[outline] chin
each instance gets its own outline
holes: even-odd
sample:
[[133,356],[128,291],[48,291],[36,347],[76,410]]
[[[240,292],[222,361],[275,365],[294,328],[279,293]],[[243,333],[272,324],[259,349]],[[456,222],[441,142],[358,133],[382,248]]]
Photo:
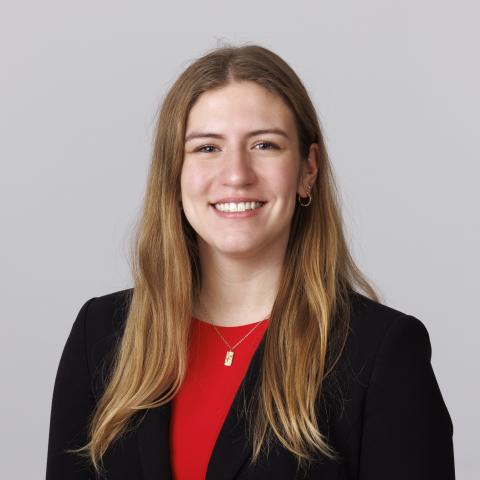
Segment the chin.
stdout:
[[216,250],[221,253],[226,254],[234,254],[238,253],[239,254],[252,252],[256,250],[257,245],[250,244],[248,245],[241,245],[235,244],[237,245],[220,245],[215,247]]
[[257,252],[260,245],[256,241],[256,243],[247,242],[243,243],[236,241],[238,242],[230,242],[232,243],[225,242],[221,244],[211,245],[210,247],[218,253],[224,255],[235,257],[236,256],[241,256],[251,254]]

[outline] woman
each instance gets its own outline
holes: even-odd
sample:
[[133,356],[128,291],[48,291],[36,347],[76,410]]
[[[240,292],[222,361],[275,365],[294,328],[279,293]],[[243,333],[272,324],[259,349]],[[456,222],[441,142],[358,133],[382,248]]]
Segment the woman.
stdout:
[[187,67],[167,94],[160,113],[144,206],[132,253],[133,288],[89,299],[80,310],[62,354],[53,395],[46,479],[260,479],[454,479],[452,424],[430,364],[431,350],[427,331],[419,319],[382,304],[351,257],[346,244],[332,172],[314,107],[300,79],[280,57],[257,45],[214,49]]

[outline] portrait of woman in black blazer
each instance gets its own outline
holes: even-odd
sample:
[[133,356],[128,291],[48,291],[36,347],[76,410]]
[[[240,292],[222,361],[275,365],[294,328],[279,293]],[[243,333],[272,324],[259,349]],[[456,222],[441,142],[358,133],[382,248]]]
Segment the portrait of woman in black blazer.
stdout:
[[274,479],[449,480],[454,478],[453,425],[432,369],[429,334],[419,318],[381,303],[375,290],[356,265],[348,249],[334,176],[315,109],[300,78],[281,57],[259,45],[217,47],[188,65],[166,94],[159,114],[143,206],[132,251],[133,288],[88,299],[80,309],[62,353],[56,377],[51,410],[46,480]]

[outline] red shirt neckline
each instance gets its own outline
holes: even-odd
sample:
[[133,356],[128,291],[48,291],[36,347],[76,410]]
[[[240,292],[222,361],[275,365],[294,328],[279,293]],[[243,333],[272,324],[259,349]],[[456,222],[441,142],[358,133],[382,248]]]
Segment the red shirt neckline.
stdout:
[[[240,325],[229,326],[227,325],[215,325],[218,328],[231,329],[235,329],[235,328],[239,329],[251,327],[253,328],[254,325],[260,323],[267,321],[268,322],[269,321],[269,317],[267,317],[262,320],[246,324]],[[191,318],[201,323],[202,324],[213,327],[214,325],[214,324],[201,319],[197,317],[192,316]]]

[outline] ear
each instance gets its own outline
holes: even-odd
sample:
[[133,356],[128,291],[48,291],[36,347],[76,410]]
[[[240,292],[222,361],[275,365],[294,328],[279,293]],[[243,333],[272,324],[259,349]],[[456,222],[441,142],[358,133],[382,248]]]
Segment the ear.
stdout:
[[303,198],[309,197],[304,185],[306,184],[313,188],[313,185],[316,180],[318,172],[318,168],[319,148],[318,143],[312,143],[309,149],[309,153],[307,159],[301,159],[301,165],[299,175],[299,181],[297,189],[297,193]]

